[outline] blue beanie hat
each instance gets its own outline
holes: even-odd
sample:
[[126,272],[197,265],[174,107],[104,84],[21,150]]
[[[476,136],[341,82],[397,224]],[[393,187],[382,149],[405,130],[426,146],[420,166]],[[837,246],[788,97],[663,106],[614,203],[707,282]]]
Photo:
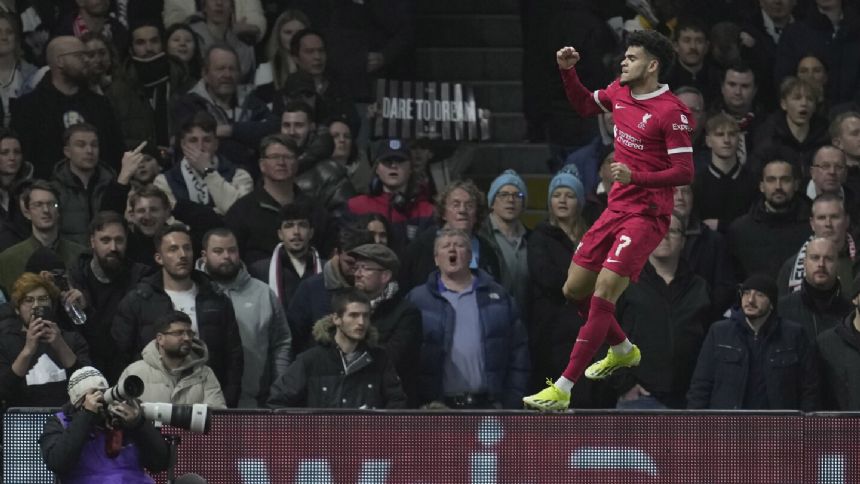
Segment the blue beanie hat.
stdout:
[[487,195],[488,205],[492,205],[498,191],[505,185],[514,185],[519,191],[523,193],[523,203],[525,204],[527,197],[527,188],[524,181],[515,170],[511,169],[506,170],[493,181],[490,187]]
[[578,203],[578,210],[581,212],[584,208],[586,203],[585,194],[585,190],[583,185],[579,178],[579,171],[575,165],[571,164],[562,168],[551,180],[548,188],[547,197],[547,206],[549,209],[551,200],[553,193],[557,188],[566,187],[574,191],[576,195]]

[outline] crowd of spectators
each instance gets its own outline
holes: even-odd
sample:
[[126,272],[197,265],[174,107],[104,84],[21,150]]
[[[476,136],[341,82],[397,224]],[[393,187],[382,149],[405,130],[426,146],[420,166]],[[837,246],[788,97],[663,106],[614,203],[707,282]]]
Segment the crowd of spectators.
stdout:
[[[696,175],[691,186],[677,187],[670,230],[617,306],[617,321],[643,351],[642,365],[599,383],[583,380],[573,390],[572,406],[582,408],[860,409],[860,311],[860,260],[855,243],[860,213],[860,13],[851,0],[822,0],[571,2],[562,11],[522,1],[527,60],[538,53],[547,59],[526,64],[525,99],[530,138],[551,141],[559,169],[540,193],[513,169],[497,173],[485,191],[464,177],[439,176],[439,167],[452,161],[431,140],[367,139],[372,79],[407,77],[414,37],[412,1],[345,2],[233,0],[79,0],[63,2],[0,2],[0,121],[0,297],[0,398],[5,406],[60,406],[71,373],[92,364],[110,384],[133,373],[147,382],[143,399],[230,407],[517,408],[525,395],[564,368],[582,318],[562,292],[570,260],[582,236],[607,205],[613,133],[612,114],[567,123],[549,97],[563,95],[553,61],[562,28],[581,36],[581,78],[592,89],[611,79],[626,31],[654,28],[672,38],[679,56],[665,81],[694,114]],[[531,195],[545,208],[545,220],[531,227],[521,221]],[[535,26],[551,12],[559,15],[544,32]]]

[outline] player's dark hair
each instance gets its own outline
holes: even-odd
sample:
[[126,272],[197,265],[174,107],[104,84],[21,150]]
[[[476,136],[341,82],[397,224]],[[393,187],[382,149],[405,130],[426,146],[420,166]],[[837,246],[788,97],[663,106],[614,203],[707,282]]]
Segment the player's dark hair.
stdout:
[[675,58],[675,51],[670,40],[662,34],[656,31],[637,31],[630,34],[627,39],[627,47],[635,46],[641,47],[650,55],[657,59],[659,66],[659,70],[658,79],[664,79],[674,62]]

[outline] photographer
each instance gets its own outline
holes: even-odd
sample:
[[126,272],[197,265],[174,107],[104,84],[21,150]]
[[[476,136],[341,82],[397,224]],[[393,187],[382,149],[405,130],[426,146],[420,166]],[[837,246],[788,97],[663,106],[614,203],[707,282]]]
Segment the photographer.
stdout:
[[86,343],[78,333],[61,330],[56,323],[55,310],[59,302],[59,291],[48,279],[33,273],[24,273],[14,283],[11,296],[11,303],[0,307],[0,398],[9,406],[60,406],[65,400],[65,386],[69,373],[82,366],[91,364]]
[[170,457],[168,445],[150,421],[144,419],[136,402],[114,402],[106,406],[103,393],[108,389],[108,382],[99,371],[91,367],[83,367],[70,377],[68,388],[69,402],[56,414],[47,420],[39,440],[43,459],[48,469],[55,473],[59,481],[65,483],[121,483],[132,484],[155,483],[143,469],[156,473],[168,468]]

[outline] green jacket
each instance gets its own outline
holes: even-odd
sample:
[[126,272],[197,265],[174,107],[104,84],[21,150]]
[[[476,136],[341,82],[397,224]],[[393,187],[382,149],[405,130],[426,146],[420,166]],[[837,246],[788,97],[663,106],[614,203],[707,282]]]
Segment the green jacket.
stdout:
[[[25,270],[27,262],[32,254],[43,245],[32,236],[31,237],[11,247],[0,253],[0,285],[10,293],[15,282]],[[74,267],[80,254],[85,251],[85,247],[69,240],[59,238],[53,248],[55,252],[65,265],[68,270]]]

